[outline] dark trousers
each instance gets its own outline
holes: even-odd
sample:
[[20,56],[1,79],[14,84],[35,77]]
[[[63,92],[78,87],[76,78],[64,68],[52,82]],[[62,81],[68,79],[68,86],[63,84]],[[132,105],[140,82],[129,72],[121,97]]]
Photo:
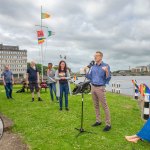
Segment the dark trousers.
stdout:
[[60,101],[59,99],[60,104],[60,108],[62,108],[62,105],[63,101],[62,103],[63,98],[63,94],[65,98],[65,107],[68,108],[68,96],[69,88],[68,83],[60,83]]
[[53,93],[53,91],[55,95],[57,100],[58,100],[58,97],[56,95],[56,84],[54,83],[49,83],[48,85],[50,92],[51,99],[53,102],[54,98]]
[[12,83],[6,83],[5,88],[7,98],[12,98],[12,86],[13,88]]

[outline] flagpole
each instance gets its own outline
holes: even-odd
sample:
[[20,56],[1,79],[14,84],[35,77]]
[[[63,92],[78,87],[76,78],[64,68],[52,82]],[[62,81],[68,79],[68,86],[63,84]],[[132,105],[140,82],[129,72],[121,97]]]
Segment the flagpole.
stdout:
[[[43,43],[41,43],[41,56],[42,54],[41,58],[42,57],[41,70],[41,78],[43,83]],[[42,30],[42,4],[41,6],[41,32]]]
[[[47,35],[46,42],[44,53],[45,54],[47,49],[47,41],[48,37]],[[45,57],[46,55],[43,55],[44,61],[46,58]],[[48,32],[48,26],[47,28],[47,34]]]

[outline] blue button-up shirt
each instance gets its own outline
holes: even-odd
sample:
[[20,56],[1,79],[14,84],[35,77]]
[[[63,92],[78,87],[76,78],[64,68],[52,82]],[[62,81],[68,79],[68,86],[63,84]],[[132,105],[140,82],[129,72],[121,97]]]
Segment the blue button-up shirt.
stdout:
[[3,77],[4,75],[4,79],[6,83],[12,83],[12,79],[13,73],[9,70],[5,70],[2,74]]
[[[99,65],[95,64],[96,65],[92,66],[88,74],[86,74],[86,78],[88,78],[91,82],[92,84],[99,85],[104,85],[108,84],[111,78],[110,68],[109,65],[103,62]],[[108,77],[106,77],[106,72],[101,68],[104,67],[105,67],[108,66]]]

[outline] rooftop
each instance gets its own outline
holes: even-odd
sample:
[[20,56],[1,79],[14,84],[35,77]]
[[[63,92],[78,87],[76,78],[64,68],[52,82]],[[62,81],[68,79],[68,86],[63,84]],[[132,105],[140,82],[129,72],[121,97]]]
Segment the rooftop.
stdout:
[[[10,51],[19,51],[19,46],[13,46],[0,44],[0,50],[4,50],[8,51],[12,50]],[[25,49],[24,51],[26,51]]]

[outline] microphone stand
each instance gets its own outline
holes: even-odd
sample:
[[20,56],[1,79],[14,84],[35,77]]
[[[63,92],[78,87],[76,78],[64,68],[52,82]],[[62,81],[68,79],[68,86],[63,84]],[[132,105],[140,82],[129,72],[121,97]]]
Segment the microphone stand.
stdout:
[[[74,128],[79,131],[79,134],[75,137],[77,137],[81,134],[86,132],[87,133],[95,133],[93,132],[92,132],[84,130],[83,125],[83,115],[84,101],[84,96],[83,92],[84,94],[83,86],[85,82],[86,78],[86,76],[83,83],[81,86],[82,102],[82,103],[81,107],[82,105],[81,110],[81,124],[80,128]],[[89,69],[87,75],[89,73],[90,69],[89,67]]]

